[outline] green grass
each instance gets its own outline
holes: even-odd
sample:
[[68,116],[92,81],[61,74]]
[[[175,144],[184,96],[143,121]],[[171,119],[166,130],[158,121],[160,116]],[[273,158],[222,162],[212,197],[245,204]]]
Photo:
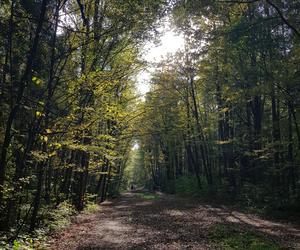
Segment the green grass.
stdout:
[[222,249],[229,250],[233,249],[246,250],[277,250],[284,249],[274,242],[260,235],[258,235],[252,232],[242,231],[229,225],[219,224],[215,229],[211,235],[212,240],[217,243],[218,246]]
[[135,193],[135,196],[142,199],[147,200],[153,200],[158,199],[159,196],[155,194],[147,193]]

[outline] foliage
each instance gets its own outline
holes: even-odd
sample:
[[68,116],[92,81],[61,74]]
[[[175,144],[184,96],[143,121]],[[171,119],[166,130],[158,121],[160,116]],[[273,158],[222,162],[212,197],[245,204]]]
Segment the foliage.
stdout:
[[[64,228],[67,227],[70,223],[70,217],[75,214],[76,211],[74,207],[66,201],[63,201],[65,202],[60,203],[55,210],[51,210],[47,213],[43,214],[43,217],[45,217],[44,222],[46,228],[53,232],[55,231],[59,231]],[[43,213],[43,209],[41,212]]]
[[245,231],[241,231],[235,227],[231,226],[232,225],[218,224],[211,235],[211,237],[221,249],[239,249],[262,250],[275,250],[284,249],[277,244],[278,243],[273,242],[262,235],[258,235],[254,233]]
[[159,198],[159,195],[150,193],[140,192],[136,192],[138,193],[134,193],[134,196],[144,200],[154,200]]
[[[80,212],[89,202],[103,202],[108,195],[114,196],[133,182],[150,189],[173,192],[183,195],[221,197],[242,201],[251,206],[271,207],[277,209],[298,207],[300,194],[299,167],[300,156],[299,99],[300,64],[299,29],[299,4],[295,1],[203,1],[123,0],[17,1],[1,1],[0,12],[0,195],[0,229],[8,235],[12,228],[18,235],[34,231],[39,226],[46,225],[58,229],[62,224],[54,222],[72,213],[71,203]],[[141,102],[134,92],[135,77],[144,64],[140,57],[144,42],[157,37],[157,26],[166,12],[175,29],[185,37],[185,46],[176,54],[158,63],[151,80],[151,90]],[[131,151],[132,141],[139,142],[140,150]]]
[[191,197],[198,196],[199,194],[199,189],[198,187],[196,178],[192,176],[182,176],[184,177],[180,177],[176,182],[175,187],[175,191],[179,196],[186,197]]
[[[24,232],[21,233],[15,237],[16,229],[12,229],[10,233],[5,236],[5,234],[1,240],[0,247],[4,249],[38,249],[47,247],[46,239],[49,234],[60,231],[69,225],[70,223],[71,216],[75,214],[76,210],[73,206],[65,201],[60,204],[57,208],[52,210],[46,209],[41,209],[41,214],[42,212],[44,218],[43,223],[40,228],[36,230],[32,233],[28,234]],[[15,238],[11,243],[7,240],[10,237]]]
[[294,25],[299,22],[299,6],[292,1],[286,4],[270,1],[231,2],[197,1],[176,1],[172,10],[172,20],[175,27],[185,38],[185,47],[175,54],[158,63],[151,81],[151,90],[147,95],[144,103],[139,104],[140,109],[144,111],[137,126],[140,137],[140,143],[145,154],[145,167],[154,188],[173,193],[174,191],[183,196],[198,196],[203,198],[224,199],[242,203],[250,207],[281,209],[297,206],[299,199],[299,145],[300,140],[299,125],[299,67],[291,66],[299,56],[299,33]]
[[108,195],[113,195],[119,191],[133,135],[133,125],[136,113],[131,111],[136,99],[133,78],[144,64],[140,59],[141,48],[145,40],[151,38],[156,31],[156,20],[164,13],[166,5],[164,1],[91,1],[83,0],[77,1],[43,0],[41,1],[4,1],[0,7],[0,62],[1,66],[0,75],[0,125],[0,229],[7,233],[12,229],[17,228],[17,236],[29,232],[34,232],[38,227],[56,230],[68,224],[68,219],[74,208],[80,212],[87,205],[89,212],[97,208],[91,202],[103,202]]
[[126,162],[126,167],[124,171],[123,183],[123,187],[124,189],[128,189],[133,185],[137,188],[143,188],[146,183],[146,175],[144,163],[144,154],[141,150],[137,149],[133,149],[129,154],[129,158],[127,164]]

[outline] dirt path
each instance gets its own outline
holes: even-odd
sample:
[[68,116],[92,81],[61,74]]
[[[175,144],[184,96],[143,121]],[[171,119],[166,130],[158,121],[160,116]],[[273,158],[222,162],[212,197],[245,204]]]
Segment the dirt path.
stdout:
[[222,224],[229,225],[241,231],[254,232],[281,245],[286,249],[300,249],[300,228],[291,225],[273,222],[261,219],[253,215],[243,213],[231,210],[225,207],[218,207],[205,204],[172,197],[163,195],[156,199],[147,198],[135,193],[126,193],[122,197],[110,202],[106,202],[101,205],[101,211],[94,214],[84,214],[76,216],[71,226],[60,234],[51,240],[51,249],[57,249],[61,250],[68,249],[147,249],[217,249],[221,247],[210,237],[217,225]]

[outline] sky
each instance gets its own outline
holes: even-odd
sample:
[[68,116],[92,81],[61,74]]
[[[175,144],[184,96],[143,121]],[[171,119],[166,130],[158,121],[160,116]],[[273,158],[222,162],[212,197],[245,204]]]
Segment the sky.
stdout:
[[[169,54],[175,54],[178,50],[183,48],[184,44],[184,39],[182,35],[176,34],[173,30],[169,30],[165,27],[162,31],[162,36],[161,36],[159,45],[155,45],[154,43],[150,42],[146,44],[144,48],[146,52],[144,53],[143,58],[149,63],[149,67],[143,70],[137,75],[137,79],[136,88],[138,93],[141,97],[141,100],[145,100],[144,99],[145,94],[150,91],[150,84],[149,84],[151,77],[151,73],[155,70],[151,65],[152,63],[156,63],[160,61]],[[138,141],[134,141],[132,148],[132,150],[139,150],[139,145]]]
[[[140,72],[137,76],[137,82],[136,84],[137,94],[140,95],[142,100],[144,100],[144,96],[150,89],[149,83],[151,78],[151,74],[154,70],[154,67],[150,65],[150,64],[157,63],[169,54],[173,54],[184,46],[184,40],[183,35],[177,34],[171,29],[171,25],[169,20],[166,18],[163,20],[161,20],[162,25],[158,29],[161,35],[159,45],[156,44],[152,41],[147,42],[144,47],[143,59],[149,63],[149,65],[146,69],[140,71]],[[74,26],[73,22],[70,16],[64,14],[63,9],[60,14],[61,16],[60,21],[60,25],[66,26],[64,25]],[[64,30],[60,27],[58,27],[57,33],[62,34]]]
[[140,147],[138,142],[136,141],[133,143],[132,150],[138,150],[139,148]]
[[[156,63],[160,61],[169,54],[173,54],[184,46],[184,39],[182,35],[177,34],[172,30],[168,27],[163,27],[161,31],[163,36],[161,36],[159,45],[156,45],[152,42],[147,43],[145,46],[145,52],[143,57],[149,64]],[[151,77],[151,73],[154,69],[151,65],[145,69],[141,71],[137,76],[137,82],[136,87],[138,92],[141,96],[143,101],[143,97],[148,91],[149,93],[150,87],[149,82]]]

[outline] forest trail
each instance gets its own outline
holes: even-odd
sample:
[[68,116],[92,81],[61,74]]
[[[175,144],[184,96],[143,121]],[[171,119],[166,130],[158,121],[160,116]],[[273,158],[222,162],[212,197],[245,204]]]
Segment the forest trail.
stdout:
[[50,240],[51,249],[76,249],[80,250],[87,249],[218,249],[222,248],[218,240],[214,237],[216,228],[221,228],[230,227],[246,237],[250,234],[255,234],[262,238],[282,246],[282,249],[300,249],[300,227],[271,221],[262,219],[252,214],[248,214],[232,210],[224,206],[218,206],[206,204],[202,202],[176,198],[174,196],[161,194],[157,195],[147,194],[136,192],[129,192],[124,194],[119,198],[102,203],[100,212],[89,214],[81,214],[73,218],[72,225]]

